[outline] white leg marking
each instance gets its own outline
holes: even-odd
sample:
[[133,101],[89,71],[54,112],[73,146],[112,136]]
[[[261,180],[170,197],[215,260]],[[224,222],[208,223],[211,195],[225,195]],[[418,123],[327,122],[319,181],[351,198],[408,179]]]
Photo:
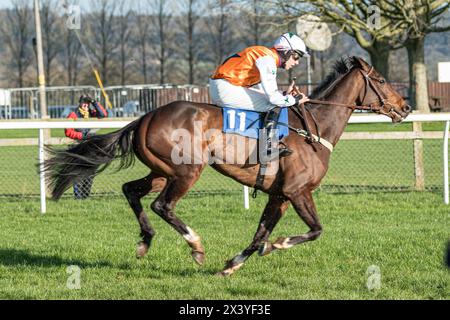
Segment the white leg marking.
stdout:
[[273,246],[274,247],[277,249],[287,249],[292,247],[293,245],[294,244],[289,244],[290,238],[286,238],[282,243],[274,243]]
[[200,239],[200,238],[190,227],[186,226],[188,233],[183,235],[183,237],[186,241],[190,243],[199,241]]

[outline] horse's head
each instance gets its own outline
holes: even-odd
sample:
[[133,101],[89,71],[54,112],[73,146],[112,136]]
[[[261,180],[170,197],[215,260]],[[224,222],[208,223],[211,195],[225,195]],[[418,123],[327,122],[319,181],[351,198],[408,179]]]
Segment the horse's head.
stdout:
[[357,57],[353,57],[360,65],[359,69],[365,80],[365,90],[362,91],[359,99],[358,104],[365,106],[370,106],[370,109],[377,113],[389,116],[392,120],[392,122],[400,122],[408,116],[412,108],[406,102],[402,97],[385,79],[374,67],[370,65],[361,58]]

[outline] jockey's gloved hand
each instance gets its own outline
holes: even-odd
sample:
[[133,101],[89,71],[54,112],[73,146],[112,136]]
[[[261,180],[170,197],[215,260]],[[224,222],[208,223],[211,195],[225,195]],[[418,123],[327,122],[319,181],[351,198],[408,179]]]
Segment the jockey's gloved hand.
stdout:
[[293,98],[295,98],[296,105],[297,104],[301,104],[306,102],[310,100],[309,99],[305,94],[301,93]]

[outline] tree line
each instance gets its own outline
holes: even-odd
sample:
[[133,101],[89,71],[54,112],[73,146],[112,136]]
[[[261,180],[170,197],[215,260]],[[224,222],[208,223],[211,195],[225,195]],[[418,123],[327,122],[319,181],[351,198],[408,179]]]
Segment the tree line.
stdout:
[[[91,62],[98,70],[105,85],[121,85],[145,83],[205,84],[208,75],[214,71],[215,66],[237,50],[252,44],[270,45],[274,37],[270,32],[276,32],[277,27],[262,28],[273,23],[273,19],[268,19],[261,14],[259,7],[263,5],[261,1],[207,0],[182,0],[178,1],[156,0],[139,1],[121,0],[94,0],[89,3],[89,10],[81,10],[81,29],[75,31],[67,26],[69,6],[77,5],[77,1],[40,0],[46,80],[48,85],[75,85],[95,83],[90,67]],[[36,82],[36,54],[33,40],[35,32],[32,0],[12,0],[12,8],[0,10],[0,37],[4,45],[0,49],[3,84],[19,87],[34,86]]]
[[[330,24],[335,34],[332,46],[327,51],[314,54],[313,65],[315,69],[313,80],[317,82],[324,77],[326,71],[339,56],[347,54],[359,54],[369,58],[376,68],[387,77],[394,73],[392,80],[409,79],[411,99],[422,107],[427,103],[426,86],[427,72],[425,62],[425,40],[430,34],[450,31],[449,13],[450,3],[444,0],[267,0],[94,0],[89,2],[89,8],[80,8],[80,29],[76,32],[68,27],[69,7],[78,4],[76,0],[40,0],[43,35],[46,80],[48,85],[75,85],[96,84],[89,64],[95,65],[106,85],[149,84],[206,84],[208,77],[226,57],[250,45],[270,45],[279,34],[288,31],[295,31],[296,18],[311,12]],[[15,87],[36,86],[36,52],[34,44],[34,18],[31,0],[12,0],[12,7],[0,11],[0,38],[3,44],[0,48],[2,86]],[[372,9],[374,5],[379,9],[378,26],[374,28],[369,22],[374,13]],[[304,60],[298,76],[301,82],[306,80]],[[282,73],[280,80],[286,82],[292,74]],[[396,64],[389,63],[391,56],[395,56]],[[400,70],[398,64],[405,65]],[[396,67],[395,73],[389,70]]]

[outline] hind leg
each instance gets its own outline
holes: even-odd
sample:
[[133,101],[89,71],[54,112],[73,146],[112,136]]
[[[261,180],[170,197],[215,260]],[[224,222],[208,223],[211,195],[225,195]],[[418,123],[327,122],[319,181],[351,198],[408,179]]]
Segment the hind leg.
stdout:
[[204,249],[201,243],[201,240],[197,233],[188,226],[180,219],[175,215],[174,210],[177,203],[188,191],[198,179],[201,170],[191,173],[189,176],[175,177],[170,180],[165,188],[151,206],[152,210],[173,227],[177,232],[181,234],[191,248],[192,249],[191,254],[196,263],[200,265],[204,264]]
[[149,222],[146,214],[143,209],[141,202],[141,198],[151,192],[159,192],[166,186],[166,178],[160,175],[151,172],[149,175],[141,179],[126,183],[121,187],[131,207],[135,214],[140,226],[142,239],[139,243],[137,249],[137,257],[140,258],[144,256],[148,251],[152,239],[155,233]]
[[256,232],[252,241],[248,247],[232,259],[226,262],[225,269],[216,275],[227,276],[232,274],[240,268],[241,268],[245,261],[265,243],[278,222],[284,214],[289,205],[289,201],[287,199],[280,197],[271,195],[262,215]]

